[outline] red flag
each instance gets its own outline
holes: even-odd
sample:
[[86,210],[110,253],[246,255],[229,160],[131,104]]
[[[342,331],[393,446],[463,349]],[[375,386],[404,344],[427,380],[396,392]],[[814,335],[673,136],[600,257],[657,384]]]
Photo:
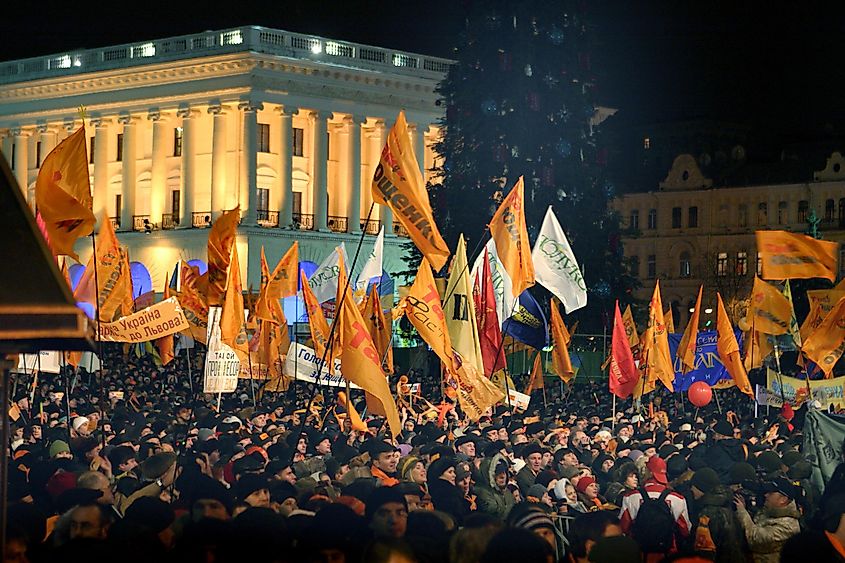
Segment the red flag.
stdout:
[[481,280],[475,279],[474,294],[481,352],[484,366],[484,373],[489,378],[496,372],[506,367],[502,342],[502,336],[497,314],[496,301],[492,282],[492,278],[486,247]]
[[629,346],[628,338],[617,299],[615,307],[614,323],[612,337],[611,354],[609,368],[609,390],[618,397],[624,399],[631,396],[639,379],[639,371],[634,361],[633,355]]

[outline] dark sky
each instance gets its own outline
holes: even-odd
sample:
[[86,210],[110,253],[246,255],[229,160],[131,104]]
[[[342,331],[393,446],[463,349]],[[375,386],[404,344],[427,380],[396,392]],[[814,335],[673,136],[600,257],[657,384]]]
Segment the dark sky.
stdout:
[[[826,121],[839,121],[843,115],[845,74],[845,9],[831,2],[771,0],[762,3],[737,0],[587,0],[598,45],[593,57],[600,72],[601,99],[642,121],[695,117],[714,117],[798,129],[814,129]],[[462,8],[468,0],[386,1],[323,0],[319,2],[267,2],[240,0],[217,7],[155,0],[118,3],[120,10],[112,10],[114,3],[86,0],[61,3],[49,0],[50,10],[26,1],[17,1],[0,24],[0,60],[47,54],[79,47],[96,47],[249,24],[255,24],[449,57],[462,26]]]

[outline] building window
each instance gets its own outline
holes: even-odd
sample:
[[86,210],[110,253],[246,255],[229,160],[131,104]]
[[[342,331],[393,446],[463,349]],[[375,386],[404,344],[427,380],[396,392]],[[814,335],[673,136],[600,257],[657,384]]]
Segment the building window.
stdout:
[[326,136],[326,150],[327,160],[332,160],[331,157],[331,133],[327,131]]
[[115,194],[115,213],[114,217],[116,217],[119,224],[119,220],[122,213],[122,194]]
[[298,216],[302,214],[302,193],[299,191],[294,191],[292,201],[292,213]]
[[300,128],[292,128],[293,156],[304,156],[303,148],[304,146],[304,129]]
[[756,269],[756,274],[758,277],[762,276],[762,260],[761,253],[757,252]]
[[652,254],[653,255],[648,255],[647,260],[647,279],[656,279],[656,255]]
[[41,154],[42,142],[37,140],[36,145],[36,167],[40,167],[41,163]]
[[89,164],[93,164],[94,163],[95,141],[95,137],[93,136],[91,137],[90,138],[90,145],[89,160]]
[[652,230],[657,229],[657,209],[650,209],[648,216],[648,229]]
[[117,133],[117,144],[116,161],[120,163],[123,159],[123,139],[124,137],[122,133]]
[[632,229],[639,229],[639,210],[632,210],[630,214],[629,223],[629,227]]
[[778,204],[777,218],[777,222],[780,226],[788,223],[788,203],[785,201],[780,201]]
[[798,204],[798,215],[797,219],[800,224],[806,222],[807,216],[809,209],[809,202],[806,200],[801,200]]
[[698,227],[698,206],[693,206],[688,209],[688,228],[694,228]]
[[739,226],[744,228],[748,226],[748,206],[745,204],[741,204],[738,209],[738,222]]
[[845,198],[840,198],[838,205],[838,217],[839,227],[841,228],[845,227]]
[[270,190],[266,188],[258,188],[257,193],[257,210],[260,212],[264,212],[266,217],[266,213],[269,209]]
[[834,199],[827,199],[825,203],[825,207],[824,220],[827,223],[832,223],[834,219]]
[[681,219],[682,211],[681,207],[672,207],[672,229],[680,229],[682,225],[681,224]]
[[644,150],[648,150],[651,148],[650,139],[649,137],[645,137],[643,140],[643,148]]
[[736,274],[739,276],[746,276],[748,272],[748,259],[747,252],[741,251],[737,252],[736,261]]
[[687,278],[691,277],[691,273],[690,254],[685,251],[680,254],[680,269],[679,273],[681,278]]
[[11,146],[11,154],[10,169],[14,171],[14,165],[16,158],[15,158],[17,146],[14,142]]
[[718,218],[718,222],[720,227],[727,227],[729,214],[729,209],[727,204],[721,204],[719,207]]
[[758,212],[757,225],[768,225],[768,219],[767,204],[766,202],[762,202],[758,204]]
[[270,124],[258,123],[258,152],[266,153],[270,153]]
[[721,252],[717,254],[716,270],[717,276],[722,277],[726,276],[728,273],[728,254],[725,252]]
[[183,147],[183,127],[175,127],[174,130],[174,149],[173,156],[181,156]]
[[639,256],[632,256],[629,260],[629,270],[631,275],[638,278],[640,270],[640,265]]

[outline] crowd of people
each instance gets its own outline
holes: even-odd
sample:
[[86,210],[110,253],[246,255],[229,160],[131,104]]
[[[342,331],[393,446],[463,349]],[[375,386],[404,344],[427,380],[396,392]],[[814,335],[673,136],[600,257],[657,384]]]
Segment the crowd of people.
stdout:
[[[100,373],[68,368],[59,376],[19,377],[15,399],[21,414],[13,424],[8,487],[7,562],[87,561],[430,562],[469,562],[808,561],[845,561],[845,464],[822,490],[811,482],[812,461],[802,454],[802,425],[806,408],[755,412],[749,399],[732,390],[720,391],[720,402],[697,410],[680,394],[655,392],[647,407],[637,410],[626,400],[614,414],[605,383],[583,383],[537,392],[525,413],[501,405],[478,421],[468,421],[456,407],[425,411],[402,403],[403,433],[389,437],[383,418],[366,414],[364,397],[355,397],[367,429],[355,428],[333,389],[316,389],[320,397],[306,410],[313,388],[300,382],[281,393],[263,393],[260,386],[245,380],[237,392],[219,397],[202,395],[198,352],[189,380],[185,356],[158,368],[149,357],[126,357],[117,347],[107,353]],[[438,380],[414,372],[427,398],[437,396]]]

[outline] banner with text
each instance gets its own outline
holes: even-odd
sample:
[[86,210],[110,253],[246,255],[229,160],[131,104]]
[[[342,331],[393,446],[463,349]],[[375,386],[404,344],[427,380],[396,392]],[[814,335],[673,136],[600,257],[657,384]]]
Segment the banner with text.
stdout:
[[171,297],[143,310],[110,323],[100,323],[100,340],[112,342],[140,343],[158,339],[190,328],[181,307],[175,297]]
[[32,375],[36,372],[58,374],[60,371],[60,363],[61,353],[57,351],[42,351],[37,354],[19,354],[17,369],[11,370],[17,373]]
[[209,307],[207,331],[207,353],[204,374],[203,393],[230,393],[235,391],[238,383],[240,367],[239,358],[233,349],[221,342],[220,321],[222,306]]
[[794,405],[805,400],[813,401],[818,400],[822,408],[826,409],[830,404],[840,409],[845,403],[845,376],[822,380],[810,380],[810,394],[807,396],[807,380],[780,375],[770,369],[767,372],[767,389],[758,395],[758,399],[763,398],[765,403],[758,400],[758,404],[778,407],[782,406],[784,397],[787,403]]
[[[682,374],[682,362],[677,356],[677,351],[683,334],[677,333],[668,335],[669,345],[675,373],[673,384],[676,391],[686,391],[693,382],[703,381],[712,387],[718,385],[720,381],[731,378],[720,358],[717,348],[718,334],[716,330],[699,331],[697,335],[695,357],[695,369]],[[734,330],[738,343],[742,348],[743,336],[741,331]]]
[[[329,373],[325,369],[319,370],[322,363],[322,358],[318,357],[313,348],[292,341],[285,362],[284,375],[295,380],[335,387],[346,387],[346,382],[341,373],[341,362],[339,358],[335,360],[333,373]],[[350,382],[350,388],[361,389],[355,384]]]

